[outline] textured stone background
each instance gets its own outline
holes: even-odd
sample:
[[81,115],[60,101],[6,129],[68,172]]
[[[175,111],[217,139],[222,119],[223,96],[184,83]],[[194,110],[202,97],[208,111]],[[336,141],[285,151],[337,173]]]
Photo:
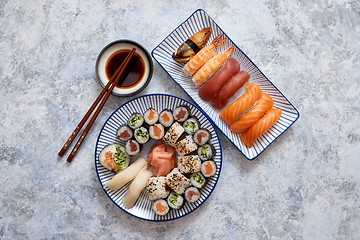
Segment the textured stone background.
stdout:
[[[129,238],[168,239],[208,238],[227,239],[357,239],[360,235],[360,176],[359,172],[360,148],[360,2],[355,0],[299,1],[271,0],[239,1],[168,1],[98,1],[94,0],[58,1],[35,0],[31,1],[1,0],[0,5],[0,184],[0,239],[125,239]],[[204,9],[299,110],[301,117],[294,125],[254,161],[247,161],[233,145],[220,133],[224,154],[222,173],[216,189],[203,206],[188,216],[171,222],[156,223],[139,220],[123,212],[110,201],[101,188],[95,172],[93,155],[97,136],[106,119],[119,105],[128,100],[111,96],[71,166],[56,155],[68,136],[101,90],[94,73],[95,60],[100,50],[111,41],[123,38],[138,41],[150,51],[177,26],[198,8]],[[155,62],[153,80],[142,94],[164,92],[190,99]]]

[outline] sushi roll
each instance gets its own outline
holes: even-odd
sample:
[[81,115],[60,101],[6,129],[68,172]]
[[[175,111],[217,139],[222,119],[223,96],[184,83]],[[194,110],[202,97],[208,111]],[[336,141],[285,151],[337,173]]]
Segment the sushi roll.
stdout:
[[147,180],[147,185],[146,187],[149,198],[149,200],[153,201],[156,200],[166,198],[169,194],[169,192],[166,186],[166,177],[152,177]]
[[134,136],[137,142],[141,144],[145,144],[149,139],[150,138],[148,130],[144,127],[140,127],[134,130]]
[[153,108],[149,108],[144,114],[144,120],[148,125],[152,125],[156,123],[159,119],[159,113],[154,109]]
[[189,135],[193,135],[196,131],[198,131],[200,127],[200,124],[197,118],[196,117],[193,117],[186,119],[183,125],[184,128],[186,133],[191,134]]
[[187,156],[179,156],[178,159],[178,168],[181,173],[191,173],[200,172],[201,168],[201,161],[199,156],[197,155],[189,155]]
[[151,138],[157,140],[159,140],[163,138],[165,134],[165,131],[164,126],[158,123],[157,124],[151,125],[149,128],[149,133]]
[[128,126],[124,124],[125,125],[121,125],[117,130],[116,134],[117,138],[123,141],[126,141],[133,137],[133,133],[132,129]]
[[152,208],[155,213],[155,214],[160,215],[166,215],[169,211],[169,207],[167,203],[168,202],[162,199],[161,199],[159,200],[158,200],[153,203],[153,207]]
[[160,113],[159,118],[159,122],[165,127],[169,127],[173,124],[174,120],[174,118],[171,110],[165,109]]
[[203,188],[201,187],[205,184],[205,180],[206,181],[204,176],[199,172],[195,173],[193,173],[190,177],[190,181],[193,186],[197,188]]
[[130,158],[126,151],[124,147],[118,144],[109,144],[102,149],[99,155],[99,161],[104,167],[113,172],[116,173],[127,168],[129,164]]
[[197,144],[201,146],[202,145],[203,145],[208,142],[211,138],[211,134],[207,129],[201,128],[203,129],[199,129],[195,132],[194,136],[194,140]]
[[206,161],[202,163],[201,168],[201,173],[206,177],[210,177],[215,175],[216,171],[216,165],[214,161],[208,160],[210,161]]
[[139,113],[133,113],[128,120],[128,122],[127,123],[130,128],[135,129],[141,127],[144,121],[144,120],[143,116]]
[[186,188],[190,186],[190,180],[184,176],[184,175],[179,172],[178,168],[174,168],[166,177],[166,184],[178,194],[182,194],[184,193]]
[[199,190],[195,187],[190,187],[186,189],[185,194],[185,199],[189,202],[195,202],[200,198],[200,194]]
[[171,192],[167,198],[167,204],[168,204],[170,208],[176,209],[180,209],[183,206],[184,202],[184,198],[180,195],[174,192]]
[[190,114],[190,110],[188,106],[184,105],[180,105],[173,110],[173,114],[174,120],[179,122],[183,122],[188,118]]
[[181,156],[183,156],[193,152],[197,150],[198,149],[198,145],[194,142],[193,138],[191,135],[187,135],[186,137],[181,140],[178,141],[175,145],[175,149],[177,153]]
[[206,144],[201,146],[200,146],[197,151],[198,154],[201,160],[204,161],[211,159],[214,155],[215,157],[215,150],[212,144]]
[[141,150],[141,148],[138,142],[134,140],[131,139],[127,141],[125,145],[125,149],[128,154],[132,156],[135,155],[137,155]]
[[163,141],[169,145],[171,146],[175,146],[175,144],[177,141],[181,136],[184,132],[185,131],[183,127],[177,122],[176,122],[172,124],[170,128],[165,134],[164,138],[163,136]]

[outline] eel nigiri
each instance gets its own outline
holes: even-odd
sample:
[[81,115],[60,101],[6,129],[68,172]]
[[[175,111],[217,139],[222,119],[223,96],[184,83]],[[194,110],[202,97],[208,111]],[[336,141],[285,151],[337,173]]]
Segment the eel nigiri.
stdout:
[[240,71],[240,63],[236,60],[233,58],[229,58],[225,63],[224,67],[210,79],[200,88],[199,92],[199,96],[205,101],[209,101],[213,99],[217,94],[221,88],[233,75],[239,71]]
[[232,54],[234,50],[234,46],[230,46],[220,54],[216,55],[210,59],[193,75],[192,80],[195,84],[196,89],[197,88],[204,84],[224,63],[231,55]]
[[208,27],[202,29],[193,35],[189,38],[183,43],[180,46],[173,54],[172,57],[175,61],[179,63],[183,63],[187,62],[205,46],[211,34],[211,30],[210,27]]
[[266,112],[264,116],[248,129],[243,133],[241,135],[241,139],[244,144],[249,148],[251,148],[258,137],[259,137],[263,134],[271,127],[277,122],[281,115],[282,111],[278,109],[274,108],[272,108]]
[[227,105],[228,101],[250,78],[250,74],[248,72],[244,71],[240,71],[231,77],[231,78],[220,90],[214,99],[212,100],[212,104],[215,108],[219,110],[223,108]]
[[273,104],[273,100],[268,94],[264,94],[257,102],[254,107],[250,109],[247,113],[242,116],[236,121],[232,123],[229,127],[232,132],[235,133],[241,133],[243,132],[251,126],[257,121],[259,120],[264,113],[268,110],[272,108]]
[[260,98],[263,93],[259,86],[255,84],[251,83],[247,83],[246,88],[246,92],[230,105],[226,108],[220,113],[220,117],[225,123],[229,125],[235,121],[236,121],[239,116],[247,110],[254,102]]

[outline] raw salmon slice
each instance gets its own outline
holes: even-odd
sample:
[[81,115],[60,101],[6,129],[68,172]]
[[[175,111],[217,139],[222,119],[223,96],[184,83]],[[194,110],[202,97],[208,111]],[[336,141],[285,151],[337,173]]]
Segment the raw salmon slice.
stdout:
[[230,105],[226,108],[220,113],[220,117],[225,123],[229,125],[235,121],[236,121],[239,116],[243,113],[257,100],[263,95],[262,91],[258,85],[251,83],[247,83],[246,88],[246,92]]
[[257,121],[257,122],[244,132],[242,133],[241,138],[242,142],[249,148],[252,147],[257,138],[261,136],[263,134],[271,127],[277,122],[281,115],[282,111],[278,109],[274,108],[268,110],[262,118]]
[[235,133],[241,133],[248,129],[251,126],[260,119],[263,114],[268,110],[272,108],[273,104],[273,100],[268,94],[264,94],[257,102],[254,107],[250,109],[247,113],[240,117],[237,121],[233,122],[230,126],[230,130]]

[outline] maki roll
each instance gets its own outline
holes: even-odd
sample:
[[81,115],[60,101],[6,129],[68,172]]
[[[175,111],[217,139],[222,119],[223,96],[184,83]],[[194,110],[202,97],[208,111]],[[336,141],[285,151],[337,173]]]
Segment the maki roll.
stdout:
[[187,188],[185,192],[185,199],[189,202],[195,202],[200,198],[200,194],[199,190],[195,187],[189,187],[191,188]]
[[200,146],[197,151],[198,154],[201,160],[204,161],[211,159],[214,155],[215,157],[215,151],[213,146],[211,145],[213,144],[206,144],[201,146]]
[[174,120],[174,118],[171,110],[165,109],[160,113],[159,118],[159,122],[165,127],[169,127],[173,124]]
[[170,208],[176,209],[180,209],[183,205],[184,201],[184,198],[180,195],[174,192],[171,192],[167,198],[167,202]]
[[134,130],[134,136],[137,142],[141,144],[144,144],[150,139],[148,130],[144,127],[140,127]]
[[130,139],[132,140],[128,140],[125,145],[125,149],[128,154],[132,156],[135,155],[137,155],[141,150],[141,148],[138,142],[134,140]]
[[179,156],[178,159],[178,168],[181,173],[189,173],[200,172],[201,168],[201,161],[199,156],[197,155],[190,155],[188,156]]
[[190,181],[193,186],[197,188],[201,188],[205,183],[205,177],[199,172],[195,173],[193,173],[190,177]]
[[180,105],[174,109],[173,114],[175,121],[182,122],[183,122],[188,118],[190,114],[190,110],[188,106],[184,105]]
[[147,180],[147,185],[146,187],[149,198],[149,200],[153,201],[156,200],[166,198],[169,194],[169,192],[166,185],[166,177],[152,177]]
[[158,123],[156,124],[155,124],[149,127],[149,133],[151,138],[157,140],[159,140],[163,138],[165,134],[164,126]]
[[144,114],[144,120],[148,125],[152,125],[156,123],[157,122],[159,118],[159,114],[158,113],[155,109],[151,108],[149,108]]
[[200,124],[197,118],[196,117],[192,117],[186,120],[185,121],[183,125],[184,128],[186,133],[191,134],[189,135],[193,135],[196,131],[198,131],[200,127]]
[[139,113],[133,113],[128,120],[128,122],[127,123],[130,128],[134,129],[138,128],[143,125],[144,120],[143,116]]
[[191,135],[187,135],[186,137],[181,140],[178,141],[175,145],[175,149],[180,156],[186,155],[195,151],[198,149],[198,145],[194,142],[193,138]]
[[153,203],[153,207],[152,207],[154,211],[157,215],[166,215],[169,211],[169,207],[166,201],[162,199],[158,200]]
[[99,155],[99,162],[106,168],[110,170],[115,173],[125,169],[129,164],[130,158],[126,151],[124,147],[118,144],[109,144],[102,149]]
[[211,161],[206,161],[202,163],[201,168],[201,173],[206,177],[210,177],[215,175],[216,171],[216,166],[215,162],[210,160]]
[[117,130],[116,134],[117,138],[123,141],[126,141],[130,139],[131,137],[132,139],[133,133],[132,129],[128,126],[124,124],[125,125],[121,125]]
[[166,184],[178,194],[182,194],[184,193],[186,188],[190,186],[190,180],[184,176],[184,175],[179,172],[178,168],[174,168],[166,177]]
[[208,142],[211,138],[211,133],[206,129],[200,129],[196,131],[194,135],[194,140],[197,144],[201,146],[202,145],[203,145]]
[[164,138],[163,136],[163,141],[169,145],[172,146],[174,146],[177,141],[184,132],[185,131],[183,127],[177,122],[176,122],[174,123],[173,123],[168,131],[166,132]]

